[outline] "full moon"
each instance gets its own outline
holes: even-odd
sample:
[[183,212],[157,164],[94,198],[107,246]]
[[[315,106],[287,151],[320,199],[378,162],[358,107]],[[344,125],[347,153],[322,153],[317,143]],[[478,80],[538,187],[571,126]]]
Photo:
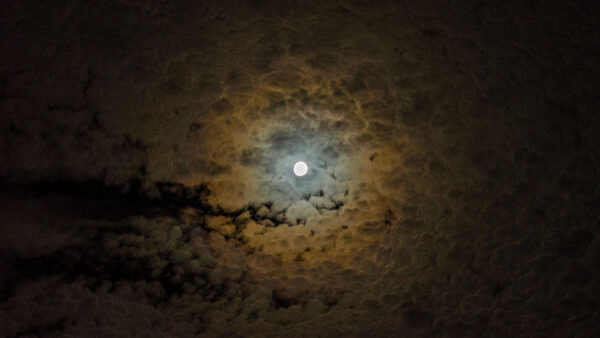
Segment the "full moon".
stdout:
[[293,170],[295,175],[300,177],[306,175],[306,174],[308,171],[308,167],[306,163],[302,161],[298,161],[300,162],[295,163]]

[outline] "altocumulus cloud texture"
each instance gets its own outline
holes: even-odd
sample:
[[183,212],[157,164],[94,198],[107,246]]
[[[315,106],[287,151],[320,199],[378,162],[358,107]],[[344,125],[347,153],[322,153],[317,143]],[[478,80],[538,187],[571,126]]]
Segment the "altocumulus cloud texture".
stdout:
[[[492,4],[474,1],[365,2],[358,1],[107,1],[7,2],[2,15],[1,63],[0,166],[0,336],[118,336],[211,337],[230,336],[597,337],[600,308],[599,121],[598,116],[599,62],[598,4],[584,2]],[[305,177],[294,176],[291,168],[301,159],[311,168]]]

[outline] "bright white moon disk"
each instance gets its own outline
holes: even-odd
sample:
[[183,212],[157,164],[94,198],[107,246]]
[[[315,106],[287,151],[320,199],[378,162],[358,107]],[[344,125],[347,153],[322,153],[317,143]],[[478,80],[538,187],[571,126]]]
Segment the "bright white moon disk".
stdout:
[[295,163],[293,170],[296,176],[304,176],[308,171],[308,167],[306,163],[302,161],[298,161],[300,162]]

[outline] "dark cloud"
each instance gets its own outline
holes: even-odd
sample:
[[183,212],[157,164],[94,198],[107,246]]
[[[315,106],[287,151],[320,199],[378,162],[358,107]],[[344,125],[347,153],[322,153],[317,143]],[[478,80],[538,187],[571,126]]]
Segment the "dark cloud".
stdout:
[[[597,337],[598,305],[598,171],[597,71],[596,5],[573,2],[561,4],[494,4],[465,2],[451,6],[434,1],[415,4],[347,2],[149,2],[113,1],[102,4],[60,1],[52,5],[8,2],[2,20],[0,76],[0,185],[0,336],[387,336],[570,336]],[[293,176],[292,165],[302,159],[310,168],[305,177]]]

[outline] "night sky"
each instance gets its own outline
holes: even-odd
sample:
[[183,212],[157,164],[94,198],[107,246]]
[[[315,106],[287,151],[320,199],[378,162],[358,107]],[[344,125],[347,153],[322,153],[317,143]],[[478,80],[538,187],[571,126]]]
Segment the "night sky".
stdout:
[[[599,337],[600,328],[600,4],[595,1],[282,1],[232,1],[57,0],[53,1],[3,1],[0,20],[0,337]],[[307,162],[306,176],[293,175],[296,161]]]

